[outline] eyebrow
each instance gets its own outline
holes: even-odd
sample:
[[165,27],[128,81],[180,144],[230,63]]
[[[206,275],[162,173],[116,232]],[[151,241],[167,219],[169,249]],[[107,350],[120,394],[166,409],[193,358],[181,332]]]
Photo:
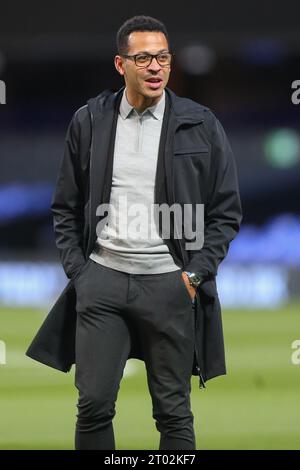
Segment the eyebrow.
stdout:
[[[140,51],[135,54],[135,55],[138,54],[147,54],[151,55],[152,54],[148,51],[147,51],[143,50],[145,51]],[[168,49],[163,49],[161,50],[160,50],[157,52],[158,54],[164,52],[168,52]]]

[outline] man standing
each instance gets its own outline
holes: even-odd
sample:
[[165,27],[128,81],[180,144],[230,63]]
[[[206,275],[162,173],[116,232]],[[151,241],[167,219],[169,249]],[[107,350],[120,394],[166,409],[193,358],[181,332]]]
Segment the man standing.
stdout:
[[[241,220],[241,208],[234,159],[224,131],[219,121],[209,109],[188,99],[179,97],[167,87],[172,63],[168,34],[164,25],[153,17],[137,16],[126,21],[119,30],[117,36],[118,53],[115,57],[115,68],[124,77],[125,85],[119,91],[106,90],[76,112],[69,126],[64,153],[52,202],[56,240],[64,269],[70,281],[53,308],[27,351],[28,356],[65,372],[75,363],[75,384],[79,392],[75,442],[75,449],[115,449],[113,426],[117,396],[127,358],[134,357],[144,360],[157,430],[161,433],[159,449],[196,449],[193,416],[190,405],[191,375],[198,375],[202,388],[208,379],[226,373],[221,314],[215,281],[218,265],[226,256],[230,242],[238,232]],[[187,208],[161,220],[156,211],[157,206]],[[187,244],[186,225],[203,239],[201,244]],[[204,205],[204,227],[197,218],[198,207]],[[137,223],[132,218],[139,210],[141,214]]]

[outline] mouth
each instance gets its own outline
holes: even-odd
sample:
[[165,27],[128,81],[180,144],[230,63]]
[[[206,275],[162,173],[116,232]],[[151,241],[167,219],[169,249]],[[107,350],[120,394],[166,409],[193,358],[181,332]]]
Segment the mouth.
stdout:
[[162,85],[163,81],[161,78],[153,77],[146,80],[145,81],[147,84],[149,88],[154,89],[158,89]]

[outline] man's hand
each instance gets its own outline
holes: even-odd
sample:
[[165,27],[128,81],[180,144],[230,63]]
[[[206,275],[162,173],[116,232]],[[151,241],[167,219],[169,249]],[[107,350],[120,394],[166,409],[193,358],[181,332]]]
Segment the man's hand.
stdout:
[[192,286],[190,285],[188,276],[187,275],[183,270],[182,275],[183,279],[188,290],[192,300],[193,300],[196,294],[196,289]]

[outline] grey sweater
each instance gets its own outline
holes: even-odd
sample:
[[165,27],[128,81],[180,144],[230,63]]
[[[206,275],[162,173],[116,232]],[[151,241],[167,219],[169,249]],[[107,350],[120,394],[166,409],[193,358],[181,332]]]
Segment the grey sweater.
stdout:
[[111,189],[109,217],[105,226],[97,238],[95,246],[90,256],[94,261],[117,270],[134,274],[153,274],[174,271],[180,269],[175,263],[166,244],[159,235],[154,219],[154,188],[160,136],[165,105],[165,91],[157,104],[140,113],[130,105],[127,99],[125,87],[121,101],[117,124],[114,152],[112,185]]

